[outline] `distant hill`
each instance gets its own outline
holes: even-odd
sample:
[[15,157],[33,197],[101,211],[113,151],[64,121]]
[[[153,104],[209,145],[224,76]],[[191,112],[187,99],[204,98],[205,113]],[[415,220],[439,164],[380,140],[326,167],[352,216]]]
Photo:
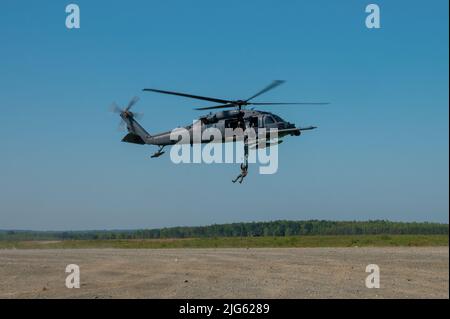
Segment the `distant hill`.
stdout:
[[165,238],[244,237],[285,236],[337,235],[399,235],[403,234],[414,235],[448,235],[449,229],[448,224],[421,222],[393,222],[384,220],[362,221],[336,221],[318,220],[296,221],[278,220],[280,221],[216,224],[207,226],[185,227],[176,227],[153,229],[121,230],[62,231],[38,231],[16,230],[0,230],[0,240],[84,240],[107,239],[144,239]]

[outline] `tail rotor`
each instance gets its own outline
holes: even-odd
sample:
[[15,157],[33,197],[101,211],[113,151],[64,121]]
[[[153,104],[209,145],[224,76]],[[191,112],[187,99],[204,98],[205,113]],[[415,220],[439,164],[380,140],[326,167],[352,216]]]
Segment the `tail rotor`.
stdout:
[[123,131],[127,128],[127,124],[124,119],[140,119],[143,117],[143,113],[139,113],[133,112],[130,111],[133,106],[139,101],[139,98],[135,96],[129,102],[125,108],[120,108],[115,102],[109,107],[110,112],[118,114],[121,118],[118,128],[119,131]]

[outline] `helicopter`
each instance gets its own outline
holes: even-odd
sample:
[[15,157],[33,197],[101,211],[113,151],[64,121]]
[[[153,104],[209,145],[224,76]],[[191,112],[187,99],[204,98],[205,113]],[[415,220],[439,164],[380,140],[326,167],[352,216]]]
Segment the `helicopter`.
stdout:
[[[300,136],[302,132],[316,129],[316,126],[297,127],[274,113],[252,109],[245,109],[249,106],[298,105],[325,105],[330,103],[290,102],[252,102],[255,98],[277,87],[286,81],[276,80],[245,100],[232,100],[215,98],[171,91],[148,88],[144,88],[143,91],[171,95],[217,103],[217,105],[194,108],[197,110],[212,110],[227,109],[210,113],[199,117],[196,122],[201,128],[202,132],[210,128],[214,128],[220,131],[224,137],[220,141],[205,139],[195,140],[194,135],[194,124],[182,127],[189,132],[190,137],[186,144],[217,142],[222,143],[244,141],[244,161],[241,165],[241,174],[232,181],[242,183],[248,172],[248,158],[249,148],[263,148],[282,143],[281,137],[290,136]],[[157,158],[165,153],[164,148],[181,142],[170,138],[173,130],[151,135],[136,121],[143,114],[131,112],[131,108],[136,104],[139,98],[135,97],[122,109],[114,103],[110,109],[121,116],[121,128],[126,127],[129,133],[123,137],[122,142],[144,145],[146,144],[158,146],[158,150],[150,158]],[[250,141],[246,135],[241,133],[250,127],[256,131],[265,129],[266,133],[263,143]],[[277,134],[277,141],[273,142],[268,134],[274,130]],[[228,129],[235,130],[237,135],[229,137],[224,133]],[[242,129],[241,131],[235,129]]]

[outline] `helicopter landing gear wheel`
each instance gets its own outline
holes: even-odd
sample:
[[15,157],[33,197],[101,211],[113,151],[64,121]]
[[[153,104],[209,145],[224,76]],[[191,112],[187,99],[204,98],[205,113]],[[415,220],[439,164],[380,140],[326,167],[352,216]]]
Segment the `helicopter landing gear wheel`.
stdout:
[[166,145],[163,145],[159,147],[158,151],[154,153],[151,157],[152,158],[156,158],[164,154],[166,152],[164,151],[163,150],[165,146]]

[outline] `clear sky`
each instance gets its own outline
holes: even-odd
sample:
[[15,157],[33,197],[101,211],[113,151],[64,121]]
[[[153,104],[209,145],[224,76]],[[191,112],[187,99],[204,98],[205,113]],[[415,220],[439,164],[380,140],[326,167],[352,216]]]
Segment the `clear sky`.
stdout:
[[[68,31],[65,26],[65,1],[31,1],[3,0],[0,13],[0,229],[118,229],[285,219],[315,219],[356,220],[379,219],[448,222],[449,204],[448,1],[375,1],[381,8],[381,30],[370,30],[365,27],[365,7],[370,1],[265,1],[100,1],[74,0],[81,8],[81,29]],[[330,101],[329,107],[264,107],[297,125],[317,125],[319,129],[286,139],[280,146],[279,171],[273,175],[258,175],[256,167],[250,167],[250,174],[241,186],[230,182],[240,172],[237,164],[173,164],[168,156],[150,159],[155,147],[120,143],[123,133],[117,131],[118,117],[106,111],[113,100],[123,105],[136,94],[142,98],[134,109],[145,113],[142,124],[152,133],[189,123],[201,113],[191,108],[210,104],[183,98],[140,92],[146,86],[225,98],[245,98],[275,79],[288,81],[259,100],[312,101]]]

